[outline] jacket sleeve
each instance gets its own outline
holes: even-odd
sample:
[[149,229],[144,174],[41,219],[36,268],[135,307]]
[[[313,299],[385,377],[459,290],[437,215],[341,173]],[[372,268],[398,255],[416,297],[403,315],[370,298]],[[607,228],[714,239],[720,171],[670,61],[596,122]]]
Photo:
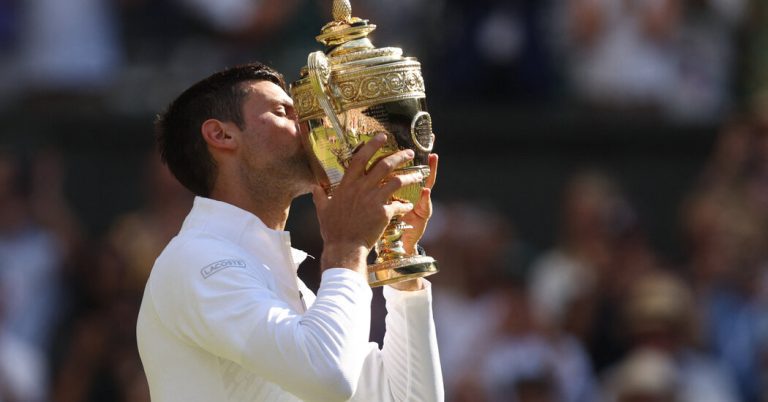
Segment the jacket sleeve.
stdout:
[[[267,267],[252,267],[254,262],[219,269],[206,277],[196,267],[205,262],[198,257],[172,262],[180,268],[170,270],[165,278],[159,277],[150,289],[158,314],[169,330],[185,342],[199,347],[213,354],[233,361],[306,401],[341,401],[349,399],[355,391],[364,360],[369,350],[368,340],[371,292],[363,276],[350,270],[338,268],[325,270],[315,303],[303,314],[297,313],[270,289]],[[205,261],[215,259],[208,256],[201,256]],[[223,255],[222,259],[234,257]]]
[[364,365],[359,387],[352,401],[397,401],[442,402],[444,398],[444,389],[431,304],[431,284],[425,280],[426,288],[419,291],[399,291],[387,286],[383,291],[386,301],[387,314],[386,321],[386,331],[382,350],[375,348],[369,352]]

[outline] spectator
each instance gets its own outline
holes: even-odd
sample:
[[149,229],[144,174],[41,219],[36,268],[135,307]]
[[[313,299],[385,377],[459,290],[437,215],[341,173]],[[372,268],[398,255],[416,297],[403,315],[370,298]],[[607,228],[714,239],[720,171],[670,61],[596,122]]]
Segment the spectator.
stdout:
[[486,0],[471,2],[448,0],[441,18],[435,29],[439,36],[434,50],[426,54],[428,62],[439,57],[440,64],[431,71],[433,79],[450,85],[436,86],[436,92],[441,96],[471,95],[503,105],[523,101],[527,104],[546,95],[553,81],[549,50],[544,40],[544,15],[545,2],[531,0],[513,1]]
[[503,271],[506,252],[512,244],[512,234],[510,224],[495,211],[469,203],[462,202],[457,204],[436,206],[427,236],[420,241],[430,255],[439,262],[440,273],[430,278],[441,286],[435,286],[434,301],[434,317],[438,335],[447,401],[453,399],[467,384],[458,384],[466,370],[473,370],[469,365],[477,355],[477,351],[496,326],[505,306],[493,292]]
[[111,3],[97,0],[73,0],[64,2],[56,0],[33,0],[21,2],[21,21],[19,41],[19,74],[28,85],[34,89],[45,92],[67,91],[77,93],[103,89],[114,80],[122,56],[116,32]]
[[[46,356],[41,349],[24,338],[12,332],[7,328],[3,313],[3,298],[0,297],[0,401],[4,402],[8,401],[43,402],[47,393],[47,379],[46,375],[47,363]],[[8,294],[1,279],[0,282],[0,296],[4,295]]]
[[677,45],[678,61],[675,87],[665,105],[671,117],[682,121],[716,123],[732,108],[735,69],[737,54],[737,35],[741,31],[748,0],[685,0],[683,4],[683,17]]
[[[57,310],[62,292],[60,278],[61,254],[53,235],[34,221],[29,206],[30,183],[27,176],[25,166],[17,155],[4,150],[0,152],[0,274],[2,317],[0,325],[3,341],[3,374],[10,390],[19,395],[28,395],[34,400],[45,399],[51,339],[59,314]],[[9,364],[14,357],[20,358],[18,366]]]
[[759,401],[766,391],[764,379],[768,369],[765,364],[768,353],[768,339],[766,313],[768,307],[765,296],[768,292],[768,251],[765,246],[768,242],[766,204],[761,195],[766,187],[762,178],[765,164],[764,147],[760,145],[763,135],[756,125],[748,120],[741,120],[726,126],[716,144],[712,159],[699,187],[688,200],[684,214],[685,233],[689,251],[688,271],[696,292],[697,303],[703,314],[705,342],[735,375],[741,399],[748,402]]
[[672,359],[664,353],[651,349],[638,349],[621,361],[618,366],[606,375],[603,400],[607,402],[678,402],[680,390],[679,373]]
[[559,18],[566,24],[566,51],[569,57],[568,74],[578,99],[600,107],[659,110],[673,93],[677,76],[676,40],[681,28],[681,0],[573,0],[560,7],[566,18]]
[[34,221],[29,208],[29,182],[25,176],[25,169],[19,157],[6,151],[0,151],[0,277],[5,287],[3,291],[4,296],[6,328],[18,336],[28,341],[43,353],[48,351],[51,334],[56,322],[58,301],[60,294],[60,251],[54,238],[49,232]]
[[655,254],[646,242],[635,213],[615,183],[604,174],[594,171],[587,171],[574,175],[566,185],[562,206],[562,219],[559,244],[539,257],[532,265],[529,281],[533,309],[539,321],[551,331],[572,335],[584,342],[590,353],[592,362],[598,371],[616,360],[622,352],[621,340],[614,323],[618,315],[617,302],[636,277],[657,264]]
[[582,345],[578,340],[568,334],[540,330],[531,314],[527,292],[519,285],[509,284],[498,296],[504,307],[501,318],[490,338],[484,340],[477,356],[477,381],[483,385],[482,389],[489,401],[512,401],[517,402],[536,401],[591,402],[597,397],[590,359]]
[[711,357],[694,349],[694,342],[698,334],[698,328],[695,316],[693,293],[682,281],[668,273],[657,271],[646,275],[637,280],[629,290],[623,305],[622,323],[630,346],[630,353],[648,348],[663,354],[673,362],[678,376],[679,402],[728,402],[740,400],[730,373]]
[[59,402],[100,401],[131,402],[149,401],[149,394],[136,346],[135,326],[141,294],[132,288],[127,278],[127,268],[110,245],[100,244],[94,253],[80,261],[80,276],[77,282],[81,287],[78,292],[72,319],[61,337],[60,361],[55,370],[52,391],[52,399]]
[[192,196],[171,174],[167,167],[161,163],[159,156],[152,152],[147,156],[144,168],[145,198],[145,204],[141,209],[118,216],[106,237],[117,256],[127,269],[126,278],[129,289],[139,295],[142,293],[154,261],[159,255],[163,248],[178,232],[189,208],[192,204]]

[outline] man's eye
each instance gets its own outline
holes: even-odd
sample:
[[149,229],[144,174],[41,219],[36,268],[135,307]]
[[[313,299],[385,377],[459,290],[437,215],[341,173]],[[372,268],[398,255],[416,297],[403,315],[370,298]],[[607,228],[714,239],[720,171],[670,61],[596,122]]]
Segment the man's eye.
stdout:
[[285,117],[286,115],[286,111],[283,109],[277,109],[275,112],[275,114],[281,117]]

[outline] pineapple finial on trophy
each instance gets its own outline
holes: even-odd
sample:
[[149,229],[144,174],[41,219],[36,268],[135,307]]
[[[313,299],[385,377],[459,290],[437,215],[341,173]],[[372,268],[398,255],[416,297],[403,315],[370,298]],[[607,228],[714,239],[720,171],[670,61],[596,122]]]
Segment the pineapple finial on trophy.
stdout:
[[333,17],[335,21],[340,22],[345,22],[350,20],[351,16],[351,4],[349,0],[334,0],[332,12]]
[[[332,7],[332,15],[335,20],[326,24],[322,29],[320,34],[315,38],[321,43],[330,48],[359,39],[365,39],[369,33],[376,29],[375,24],[369,24],[367,20],[352,16],[352,9],[350,0],[334,0]],[[371,48],[374,46],[368,41],[364,47]]]

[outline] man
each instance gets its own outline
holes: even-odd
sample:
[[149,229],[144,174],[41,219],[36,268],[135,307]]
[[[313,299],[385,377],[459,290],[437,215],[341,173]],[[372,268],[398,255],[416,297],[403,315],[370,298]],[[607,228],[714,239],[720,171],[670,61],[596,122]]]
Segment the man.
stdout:
[[[388,311],[387,332],[382,350],[368,340],[371,291],[365,280],[366,257],[392,215],[402,214],[414,228],[406,237],[406,248],[414,250],[431,213],[430,190],[425,189],[417,206],[389,201],[395,190],[423,179],[419,174],[391,176],[393,169],[413,157],[412,151],[401,151],[384,158],[366,170],[367,162],[386,139],[380,134],[358,150],[332,199],[316,184],[303,151],[295,111],[280,74],[262,64],[251,64],[217,73],[191,87],[176,99],[158,121],[158,138],[162,156],[177,179],[198,196],[177,237],[172,240],[155,263],[145,291],[137,327],[139,349],[154,402],[289,401],[433,401],[443,400],[442,380],[432,317],[429,282],[420,278],[384,288]],[[311,190],[325,244],[321,259],[322,278],[317,297],[296,277],[296,268],[307,254],[291,248],[289,234],[283,231],[292,199]],[[437,157],[432,157],[429,164],[436,169]]]

